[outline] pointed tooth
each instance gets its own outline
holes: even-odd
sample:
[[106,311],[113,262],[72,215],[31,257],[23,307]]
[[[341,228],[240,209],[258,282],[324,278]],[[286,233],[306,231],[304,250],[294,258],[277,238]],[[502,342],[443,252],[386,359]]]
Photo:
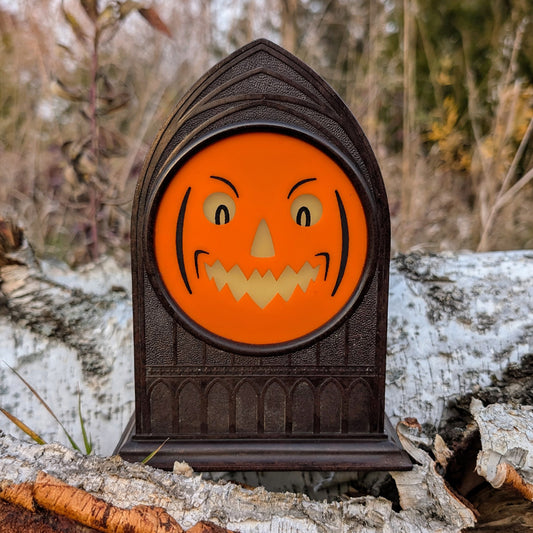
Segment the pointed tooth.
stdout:
[[266,307],[278,293],[286,301],[290,300],[297,285],[301,287],[302,291],[306,292],[311,280],[316,281],[321,266],[313,267],[307,262],[302,266],[299,272],[295,272],[291,266],[286,266],[277,281],[270,270],[263,276],[255,269],[248,280],[238,265],[234,265],[228,273],[218,259],[213,265],[204,264],[209,279],[214,281],[220,292],[226,284],[237,302],[247,293],[256,304],[262,309]]
[[247,292],[254,302],[262,309],[274,298],[277,293],[276,281],[272,273],[269,271],[262,277],[256,269],[254,271],[248,280],[247,287]]
[[283,271],[279,278],[277,283],[278,287],[278,292],[282,298],[286,301],[290,299],[296,287],[298,280],[298,276],[294,270],[288,265]]
[[214,274],[213,275],[214,264],[213,266],[206,263],[205,264],[205,269],[209,280],[211,280],[212,279]]
[[209,280],[214,279],[217,288],[220,292],[226,283],[226,272],[223,266],[218,259],[212,266],[206,265],[206,270]]
[[232,293],[236,301],[240,300],[246,292],[247,288],[247,282],[246,278],[244,274],[238,265],[235,265],[227,274],[226,279],[228,286]]
[[320,266],[319,265],[314,268],[312,268],[313,273],[312,271],[311,279],[314,281],[316,281],[320,268]]
[[298,283],[304,293],[306,292],[309,284],[311,280],[311,274],[310,270],[312,270],[310,265],[307,261],[303,266],[298,273]]

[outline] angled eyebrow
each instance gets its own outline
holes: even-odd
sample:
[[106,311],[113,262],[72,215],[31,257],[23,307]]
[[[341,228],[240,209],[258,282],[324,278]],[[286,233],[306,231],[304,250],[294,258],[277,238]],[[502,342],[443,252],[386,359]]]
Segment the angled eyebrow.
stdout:
[[235,194],[238,199],[239,197],[239,195],[235,186],[227,179],[222,177],[216,176],[210,176],[210,178],[221,181],[222,182],[226,184],[232,189]]
[[301,180],[294,185],[291,189],[287,197],[288,200],[297,188],[305,183],[312,181],[316,181],[316,178],[307,178],[302,180]]

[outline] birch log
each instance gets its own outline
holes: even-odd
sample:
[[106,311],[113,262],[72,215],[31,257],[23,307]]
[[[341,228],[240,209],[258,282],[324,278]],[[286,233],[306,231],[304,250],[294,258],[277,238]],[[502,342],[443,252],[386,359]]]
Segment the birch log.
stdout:
[[533,502],[533,406],[513,406],[506,404],[493,404],[484,408],[479,400],[473,399],[470,407],[480,431],[482,449],[477,458],[477,472],[488,480],[496,489],[506,485],[513,485],[527,499]]
[[[15,369],[41,394],[78,443],[82,440],[78,416],[78,392],[81,393],[82,413],[91,433],[96,448],[100,453],[111,454],[133,410],[133,362],[130,278],[127,270],[119,268],[111,258],[74,272],[61,264],[50,262],[37,262],[26,242],[23,248],[10,256],[14,263],[0,268],[0,405],[38,432],[45,440],[66,442],[64,434],[44,408],[8,367]],[[13,432],[13,426],[5,419],[0,419],[0,428]]]
[[446,422],[448,402],[459,396],[475,393],[500,378],[509,367],[521,365],[525,357],[533,353],[533,251],[516,251],[478,254],[444,254],[429,256],[410,255],[397,257],[391,263],[387,371],[386,411],[394,421],[407,416],[416,418],[422,424],[436,430]]
[[[42,471],[105,502],[112,504],[113,508],[130,509],[139,506],[154,506],[164,509],[181,528],[188,529],[198,522],[207,520],[230,530],[245,533],[349,533],[417,533],[426,532],[456,533],[474,524],[471,511],[452,496],[442,501],[436,499],[433,487],[439,486],[445,491],[442,479],[432,471],[430,457],[424,457],[425,465],[421,467],[420,476],[426,483],[418,492],[415,504],[397,512],[392,509],[392,503],[384,498],[365,497],[330,503],[314,501],[301,494],[267,492],[263,487],[252,490],[230,483],[216,483],[202,480],[200,476],[164,472],[139,464],[127,464],[117,457],[103,458],[92,456],[87,457],[55,443],[43,446],[22,443],[9,436],[0,436],[0,480],[14,491],[20,484],[34,483]],[[78,509],[72,510],[67,503],[66,516],[77,516]],[[151,533],[156,530],[147,529],[142,533]],[[454,501],[454,507],[448,507],[450,501]],[[421,450],[419,457],[427,455]],[[113,514],[125,513],[117,510]]]
[[[456,397],[478,391],[503,375],[511,365],[520,365],[527,354],[533,354],[533,252],[521,251],[478,254],[409,255],[396,257],[391,264],[387,372],[386,411],[394,424],[404,417],[415,417],[427,429],[436,430],[446,422],[448,403]],[[38,390],[77,439],[81,439],[77,419],[77,391],[81,390],[82,410],[99,453],[108,454],[112,452],[133,410],[133,361],[130,274],[109,258],[78,271],[48,262],[36,263],[27,244],[12,256],[17,263],[0,268],[0,359],[18,371]],[[66,442],[62,433],[31,394],[5,365],[0,365],[0,404],[40,432],[45,440]],[[0,430],[14,431],[7,419],[0,418]]]
[[[417,255],[399,256],[391,262],[387,386],[387,411],[394,421],[413,415],[421,423],[399,424],[401,440],[418,463],[412,472],[394,474],[403,509],[395,512],[391,501],[370,496],[329,503],[313,501],[304,495],[267,492],[264,488],[248,490],[230,483],[213,483],[192,475],[160,472],[140,465],[129,465],[116,458],[83,457],[57,444],[40,446],[22,443],[6,434],[0,438],[0,480],[11,485],[33,483],[42,470],[121,509],[148,504],[163,508],[185,529],[204,519],[238,531],[369,531],[384,532],[457,531],[473,525],[475,512],[449,489],[439,473],[445,466],[449,451],[438,436],[434,441],[412,433],[421,424],[430,433],[446,424],[448,403],[457,397],[477,393],[523,363],[533,351],[533,255],[530,251],[501,253],[424,256]],[[131,413],[133,401],[133,377],[129,273],[109,258],[75,273],[61,265],[35,261],[27,244],[0,263],[0,352],[5,362],[22,374],[40,392],[77,439],[77,387],[82,391],[83,412],[100,454],[110,454]],[[487,411],[474,401],[471,409],[481,430],[483,449],[478,461],[478,472],[494,485],[510,483],[509,465],[519,477],[513,480],[526,497],[530,487],[531,429],[530,412],[526,407],[498,413],[499,406]],[[63,439],[51,420],[7,367],[0,370],[0,405],[17,415],[49,441]],[[518,424],[523,439],[504,449],[501,444],[516,434],[504,424]],[[13,427],[2,418],[0,429],[13,433]],[[417,445],[433,448],[433,458]],[[328,484],[327,474],[318,483]],[[501,443],[492,435],[503,435]]]

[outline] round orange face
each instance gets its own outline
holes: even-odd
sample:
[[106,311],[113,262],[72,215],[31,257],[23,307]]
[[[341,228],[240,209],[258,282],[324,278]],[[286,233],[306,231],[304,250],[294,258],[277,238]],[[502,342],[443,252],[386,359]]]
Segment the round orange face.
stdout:
[[159,274],[168,293],[183,313],[195,323],[209,332],[232,342],[256,345],[272,345],[293,341],[319,330],[345,308],[359,284],[367,255],[367,222],[361,201],[351,181],[337,163],[316,147],[296,137],[273,132],[250,132],[236,134],[211,143],[194,154],[171,178],[160,199],[155,215],[153,248]]

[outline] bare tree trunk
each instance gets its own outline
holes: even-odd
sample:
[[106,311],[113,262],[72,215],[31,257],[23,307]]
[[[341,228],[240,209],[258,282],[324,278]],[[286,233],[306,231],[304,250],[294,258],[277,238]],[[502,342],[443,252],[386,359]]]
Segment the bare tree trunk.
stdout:
[[401,207],[400,221],[403,227],[403,234],[409,234],[410,226],[413,216],[413,198],[412,191],[417,191],[414,186],[415,174],[415,161],[417,145],[417,136],[415,128],[416,88],[416,27],[415,20],[416,0],[403,0],[403,14],[404,18],[403,31],[403,137],[402,160]]
[[297,23],[298,0],[280,0],[281,28],[281,46],[293,54],[297,53],[298,38]]

